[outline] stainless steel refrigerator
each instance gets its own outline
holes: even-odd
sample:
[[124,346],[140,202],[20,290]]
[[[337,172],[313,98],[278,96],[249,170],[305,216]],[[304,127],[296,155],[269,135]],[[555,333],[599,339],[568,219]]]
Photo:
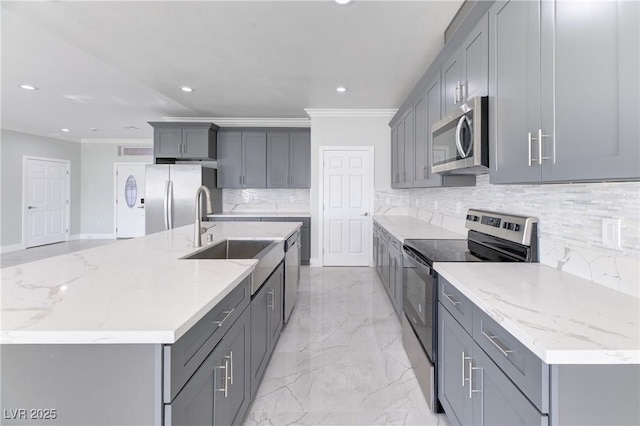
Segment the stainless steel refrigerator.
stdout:
[[196,190],[202,185],[207,186],[211,191],[214,212],[222,212],[222,190],[216,188],[217,170],[199,165],[184,164],[170,165],[146,165],[145,221],[146,235],[195,223],[195,198]]

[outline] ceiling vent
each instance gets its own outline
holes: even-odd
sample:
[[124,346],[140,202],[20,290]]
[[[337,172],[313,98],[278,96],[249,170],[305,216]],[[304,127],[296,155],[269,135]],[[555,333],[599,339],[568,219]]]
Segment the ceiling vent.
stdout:
[[153,156],[153,147],[128,147],[118,146],[118,157],[137,156]]

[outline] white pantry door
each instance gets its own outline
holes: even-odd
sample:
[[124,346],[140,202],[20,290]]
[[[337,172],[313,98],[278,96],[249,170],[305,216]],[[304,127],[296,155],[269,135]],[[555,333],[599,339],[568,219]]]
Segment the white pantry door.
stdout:
[[145,207],[144,203],[145,191],[145,164],[118,164],[116,167],[116,234],[117,238],[131,238],[145,235]]
[[369,266],[371,257],[369,248],[370,230],[370,159],[370,151],[364,150],[343,151],[339,150],[332,151],[326,150],[323,157],[323,266]]
[[25,244],[27,248],[64,241],[68,239],[68,196],[69,162],[61,161],[26,158],[24,164],[26,168],[25,181],[25,207],[24,215],[25,221]]

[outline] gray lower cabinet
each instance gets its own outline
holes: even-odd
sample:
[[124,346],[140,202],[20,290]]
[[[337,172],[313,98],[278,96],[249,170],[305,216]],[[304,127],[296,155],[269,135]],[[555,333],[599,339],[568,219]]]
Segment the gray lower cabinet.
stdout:
[[451,423],[462,425],[548,425],[548,416],[540,412],[508,377],[480,347],[443,305],[438,303],[438,397]]
[[403,289],[402,280],[402,245],[395,238],[391,237],[392,240],[389,245],[389,285],[388,287],[389,295],[397,315],[401,317],[402,311],[402,293]]
[[251,387],[251,398],[255,396],[278,338],[283,322],[283,284],[284,280],[283,265],[281,264],[267,280],[260,289],[253,297],[251,303]]
[[438,320],[439,324],[438,333],[438,397],[451,423],[466,425],[473,423],[473,407],[472,400],[469,396],[468,371],[468,364],[471,359],[473,348],[473,341],[471,337],[440,303],[438,305]]
[[148,123],[154,128],[154,157],[164,159],[192,159],[215,160],[217,155],[217,133],[218,127],[210,123],[181,123],[159,122],[152,122]]
[[267,153],[266,132],[252,132],[220,131],[218,137],[218,173],[217,188],[266,188],[266,159]]
[[490,151],[491,183],[528,183],[599,180],[634,180],[640,178],[638,113],[640,106],[640,18],[640,3],[624,1],[599,1],[584,3],[549,1],[499,1],[489,10]]
[[247,307],[227,332],[215,348],[198,368],[170,404],[165,404],[164,425],[194,426],[213,425],[233,425],[238,424],[242,421],[250,402],[250,308]]
[[281,132],[267,132],[267,188],[310,188],[310,131],[300,131],[294,132],[285,131]]
[[402,244],[392,236],[382,227],[374,222],[373,237],[373,241],[374,265],[393,306],[398,316],[402,315],[403,288],[402,273]]

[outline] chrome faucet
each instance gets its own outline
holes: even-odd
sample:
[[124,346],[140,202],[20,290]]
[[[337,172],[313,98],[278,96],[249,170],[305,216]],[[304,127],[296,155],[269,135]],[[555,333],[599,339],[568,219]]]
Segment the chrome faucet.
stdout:
[[[202,247],[202,241],[201,236],[203,232],[201,222],[202,214],[200,197],[203,192],[206,197],[206,214],[213,214],[213,208],[210,189],[203,185],[198,188],[195,195],[195,211],[194,234],[194,242],[193,247],[198,248]],[[206,232],[206,229],[203,231]]]

